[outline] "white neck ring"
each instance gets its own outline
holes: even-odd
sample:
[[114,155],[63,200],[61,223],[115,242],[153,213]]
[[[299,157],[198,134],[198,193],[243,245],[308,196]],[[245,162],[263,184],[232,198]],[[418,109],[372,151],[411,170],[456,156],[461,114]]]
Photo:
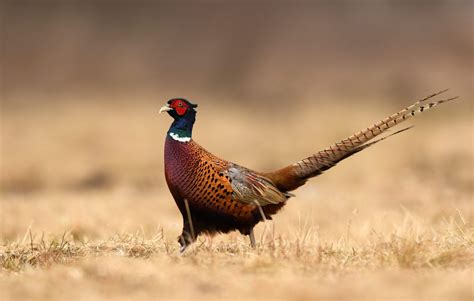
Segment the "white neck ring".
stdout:
[[178,134],[170,132],[169,134],[172,139],[180,142],[189,142],[191,139],[191,137],[180,137]]

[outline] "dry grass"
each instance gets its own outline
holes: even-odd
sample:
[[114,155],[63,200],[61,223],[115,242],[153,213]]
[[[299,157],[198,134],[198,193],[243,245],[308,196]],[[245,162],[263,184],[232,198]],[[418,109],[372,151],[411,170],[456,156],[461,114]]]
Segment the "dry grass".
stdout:
[[[273,221],[257,226],[258,248],[249,248],[247,238],[234,233],[212,237],[203,237],[183,256],[179,256],[176,238],[180,231],[180,218],[162,178],[162,140],[169,118],[155,118],[157,103],[109,108],[106,114],[100,105],[71,103],[43,112],[25,108],[4,112],[2,126],[2,161],[0,213],[0,296],[5,300],[132,300],[178,299],[209,300],[327,299],[368,300],[378,299],[405,300],[467,300],[472,298],[472,271],[474,263],[474,217],[472,209],[473,175],[472,121],[470,104],[466,103],[443,107],[416,120],[417,128],[391,139],[350,159],[296,191],[296,196]],[[256,169],[267,170],[296,160],[392,112],[393,107],[378,106],[379,111],[367,106],[341,107],[335,104],[305,107],[304,114],[297,106],[294,112],[278,113],[262,119],[262,111],[226,115],[208,103],[201,103],[195,139],[218,155]],[[263,139],[272,126],[276,137],[270,142]],[[314,134],[314,142],[307,139],[308,133]],[[225,127],[221,125],[225,115]]]
[[388,235],[374,232],[365,242],[354,242],[347,236],[334,241],[322,241],[313,228],[303,228],[299,234],[289,237],[272,233],[263,239],[256,250],[249,249],[247,242],[238,237],[219,239],[204,238],[184,256],[179,256],[175,242],[167,240],[162,231],[151,237],[146,237],[142,233],[117,235],[107,240],[88,242],[74,240],[71,232],[55,239],[36,238],[28,231],[24,243],[12,243],[2,248],[1,266],[3,271],[1,287],[8,299],[36,299],[38,295],[46,298],[60,299],[67,295],[76,299],[86,298],[153,299],[159,296],[169,298],[204,298],[255,299],[278,298],[288,299],[341,298],[353,299],[376,298],[413,298],[468,299],[471,293],[472,278],[474,230],[458,216],[437,229],[419,229],[413,219],[408,216],[403,225]]

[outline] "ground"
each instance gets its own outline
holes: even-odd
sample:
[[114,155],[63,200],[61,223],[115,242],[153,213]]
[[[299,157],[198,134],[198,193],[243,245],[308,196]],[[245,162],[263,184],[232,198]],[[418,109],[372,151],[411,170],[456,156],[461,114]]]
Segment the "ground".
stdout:
[[[159,298],[193,300],[259,300],[280,299],[303,300],[329,299],[334,300],[468,300],[473,298],[474,235],[472,203],[473,179],[472,109],[467,101],[446,104],[409,122],[415,128],[387,140],[346,160],[296,191],[296,195],[273,220],[257,226],[258,248],[250,249],[248,238],[235,233],[200,238],[185,254],[179,255],[176,237],[181,233],[181,218],[167,189],[163,175],[163,139],[170,121],[169,116],[158,116],[159,103],[119,103],[115,105],[71,100],[62,102],[46,112],[34,105],[17,108],[4,107],[2,114],[2,161],[0,215],[0,300],[155,300]],[[329,100],[322,105],[297,104],[286,110],[259,108],[250,111],[229,102],[216,108],[212,101],[200,103],[194,139],[217,155],[248,167],[263,171],[283,167],[333,143],[396,111],[400,107],[388,101],[341,104],[336,100]]]

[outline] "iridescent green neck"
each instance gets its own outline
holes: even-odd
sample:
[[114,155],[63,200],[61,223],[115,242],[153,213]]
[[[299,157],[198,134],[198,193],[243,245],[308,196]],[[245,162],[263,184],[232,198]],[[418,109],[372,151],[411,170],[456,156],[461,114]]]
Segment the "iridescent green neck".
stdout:
[[182,142],[187,142],[191,140],[193,127],[195,120],[195,114],[186,114],[185,116],[178,118],[175,119],[170,128],[168,131],[168,135],[173,139]]

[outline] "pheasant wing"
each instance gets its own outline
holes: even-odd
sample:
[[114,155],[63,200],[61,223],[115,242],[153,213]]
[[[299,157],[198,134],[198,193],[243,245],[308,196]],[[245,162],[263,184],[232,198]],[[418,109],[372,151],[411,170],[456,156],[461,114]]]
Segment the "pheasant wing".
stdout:
[[230,178],[234,196],[237,201],[247,204],[252,204],[260,206],[263,206],[271,204],[278,204],[286,201],[291,195],[280,191],[271,180],[251,170],[235,165],[226,170]]

